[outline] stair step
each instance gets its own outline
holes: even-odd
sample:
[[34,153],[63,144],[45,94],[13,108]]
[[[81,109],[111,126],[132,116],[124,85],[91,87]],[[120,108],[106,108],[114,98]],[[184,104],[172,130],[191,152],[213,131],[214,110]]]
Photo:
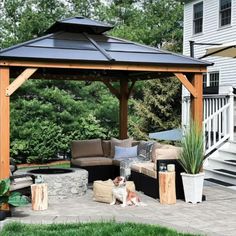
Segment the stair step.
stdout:
[[235,171],[231,171],[224,169],[213,169],[216,171],[222,172],[226,174],[232,175],[236,177],[236,172]]
[[226,187],[231,187],[235,185],[222,181],[212,178],[206,178],[205,180],[209,181],[210,182],[225,186]]
[[235,164],[236,164],[236,160],[225,160],[225,161],[234,163]]

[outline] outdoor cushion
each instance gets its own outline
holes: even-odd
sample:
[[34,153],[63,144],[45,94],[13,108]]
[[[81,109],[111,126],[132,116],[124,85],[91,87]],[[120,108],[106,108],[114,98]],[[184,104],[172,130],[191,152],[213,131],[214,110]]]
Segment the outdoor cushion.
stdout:
[[103,152],[105,157],[110,157],[111,143],[111,141],[109,140],[102,140],[102,146]]
[[112,165],[112,159],[104,157],[89,157],[91,158],[84,157],[86,158],[81,158],[73,159],[72,158],[71,163],[76,166],[82,166],[80,167],[87,166],[91,166],[108,165]]
[[113,165],[117,166],[121,166],[120,165],[121,160],[113,159],[112,161]]
[[132,146],[132,142],[133,138],[123,139],[125,140],[120,140],[115,138],[111,138],[111,153],[110,155],[113,159],[115,152],[115,146],[126,147],[130,147]]
[[102,146],[101,139],[93,139],[89,140],[82,140],[72,141],[72,150],[71,148],[72,154],[72,158],[87,157],[89,157],[104,156]]
[[158,172],[154,171],[154,164],[153,162],[149,163],[151,162],[147,163],[142,163],[145,164],[145,165],[141,167],[141,173],[148,176],[156,179],[157,177],[157,173]]
[[156,150],[162,147],[162,144],[158,143],[159,142],[154,142],[152,149],[152,161],[155,161],[156,159]]
[[133,164],[132,164],[130,168],[131,168],[132,171],[136,172],[141,173],[141,170],[144,163],[135,163]]
[[117,160],[121,159],[123,160],[129,158],[137,157],[137,147],[139,146],[135,145],[137,146],[129,147],[123,147],[115,146],[115,150],[114,159],[119,159]]
[[[94,181],[93,186],[93,198],[95,201],[107,203],[111,203],[112,201],[112,191],[113,185],[114,185],[112,180],[110,179],[106,181],[102,181],[100,180]],[[134,192],[135,190],[135,186],[133,181],[127,181],[126,183],[129,190]]]
[[156,158],[155,162],[156,160],[171,159],[178,159],[181,151],[181,148],[179,147],[174,147],[166,149],[164,148],[156,149]]

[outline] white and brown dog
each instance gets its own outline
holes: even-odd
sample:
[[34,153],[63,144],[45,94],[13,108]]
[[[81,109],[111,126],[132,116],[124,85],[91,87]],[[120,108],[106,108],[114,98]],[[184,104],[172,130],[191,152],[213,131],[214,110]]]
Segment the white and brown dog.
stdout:
[[120,201],[122,203],[121,206],[124,207],[128,205],[133,205],[138,206],[140,205],[145,206],[145,204],[143,203],[141,203],[140,199],[136,193],[131,191],[126,188],[126,181],[125,177],[119,176],[113,180],[114,186],[112,190],[113,201],[109,204],[111,205],[115,205],[116,204],[116,200]]

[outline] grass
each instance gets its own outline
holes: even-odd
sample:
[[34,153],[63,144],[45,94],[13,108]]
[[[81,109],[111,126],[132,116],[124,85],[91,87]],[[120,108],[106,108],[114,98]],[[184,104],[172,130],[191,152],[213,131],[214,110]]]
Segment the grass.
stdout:
[[70,163],[69,161],[66,161],[62,162],[54,162],[46,164],[31,164],[17,165],[17,168],[20,169],[24,169],[39,168],[39,167],[41,168],[45,167],[56,168],[70,168]]
[[193,234],[182,233],[178,233],[177,231],[163,227],[154,225],[150,225],[131,223],[102,222],[96,223],[59,224],[51,224],[47,225],[43,224],[26,224],[15,222],[5,225],[2,231],[0,231],[0,236],[7,236],[11,235],[18,236],[52,236],[56,235],[65,236],[123,236],[192,236]]

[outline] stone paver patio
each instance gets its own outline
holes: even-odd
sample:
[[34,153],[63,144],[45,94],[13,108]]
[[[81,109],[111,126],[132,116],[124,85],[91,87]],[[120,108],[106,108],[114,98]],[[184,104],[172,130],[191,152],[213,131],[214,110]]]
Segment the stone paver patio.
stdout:
[[102,203],[94,202],[92,198],[92,192],[91,187],[84,196],[75,199],[50,200],[48,210],[44,211],[31,211],[31,205],[15,209],[12,217],[0,223],[2,225],[5,223],[13,221],[19,221],[27,223],[63,223],[101,221],[114,220],[118,222],[139,222],[144,223],[157,224],[174,228],[180,231],[195,233],[199,233],[203,235],[219,235],[232,236],[236,235],[236,191],[234,190],[222,188],[214,185],[208,185],[204,187],[204,193],[208,200],[196,205],[189,204],[178,200],[176,205],[162,205],[156,200],[139,193],[142,201],[148,205],[144,207],[129,207],[123,208],[118,205],[112,206]]

